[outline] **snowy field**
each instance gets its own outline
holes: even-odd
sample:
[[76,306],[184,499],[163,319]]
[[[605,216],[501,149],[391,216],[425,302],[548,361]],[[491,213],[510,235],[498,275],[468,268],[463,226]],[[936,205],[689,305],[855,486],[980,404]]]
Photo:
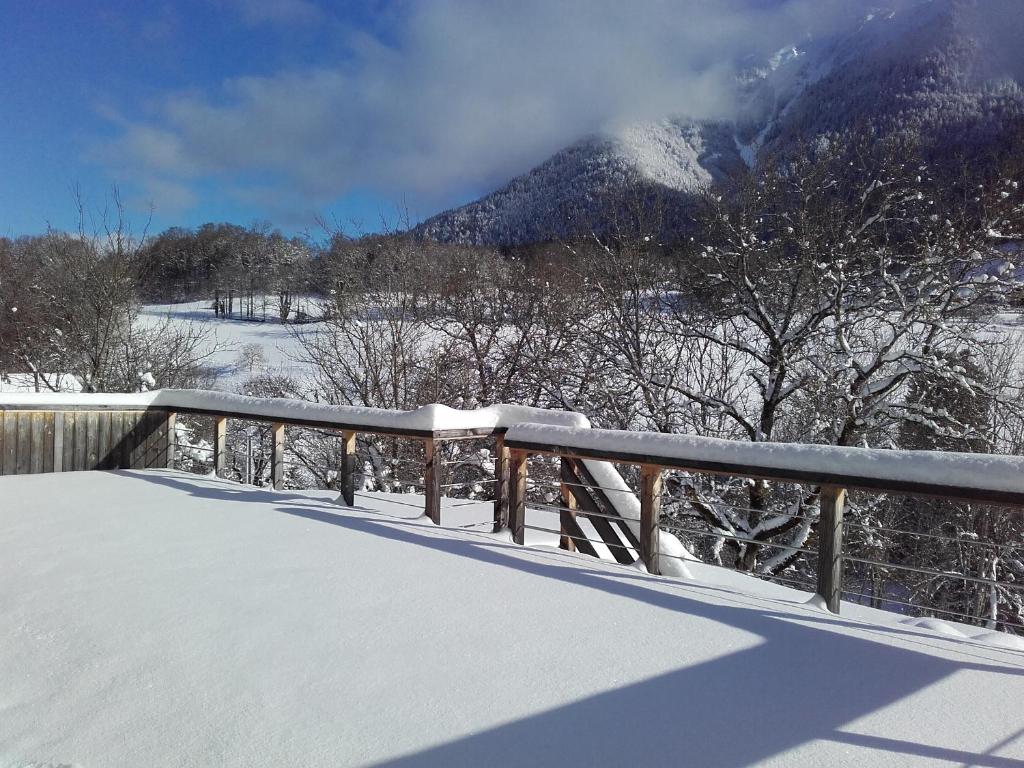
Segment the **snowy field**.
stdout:
[[[298,380],[305,379],[308,368],[297,360],[302,350],[300,338],[304,334],[314,333],[323,326],[320,322],[301,325],[283,324],[268,316],[267,322],[252,322],[236,319],[225,319],[214,317],[211,300],[185,303],[145,305],[141,310],[141,320],[154,326],[169,321],[177,325],[201,328],[209,333],[208,343],[218,349],[208,361],[218,375],[215,388],[232,392],[252,375],[249,371],[239,366],[239,354],[244,346],[255,344],[260,347],[266,362],[257,372],[286,375]],[[1003,312],[995,315],[989,327],[990,333],[1001,336],[1008,335],[1013,342],[1024,344],[1024,313]],[[314,299],[305,298],[306,307],[313,311]]]
[[[554,549],[516,547],[504,535],[432,526],[395,499],[362,495],[357,510],[336,507],[326,492],[272,492],[178,473],[150,471],[14,476],[0,481],[0,766],[90,766],[587,765],[711,766],[1024,765],[1024,652],[999,647],[975,628],[932,622],[926,626],[899,624],[896,616],[848,605],[838,618],[807,604],[807,594],[696,564],[692,582],[664,579]],[[481,508],[447,513],[446,523],[475,522]]]
[[305,367],[293,360],[301,348],[300,335],[318,328],[320,324],[296,325],[279,323],[271,317],[267,322],[253,322],[236,319],[222,319],[214,315],[211,300],[185,303],[144,305],[139,318],[155,326],[168,320],[181,325],[192,325],[209,333],[208,343],[218,348],[209,362],[218,374],[217,389],[232,390],[248,378],[249,372],[238,368],[239,353],[245,345],[258,344],[266,360],[266,367],[259,372],[288,375],[299,378],[305,374]]

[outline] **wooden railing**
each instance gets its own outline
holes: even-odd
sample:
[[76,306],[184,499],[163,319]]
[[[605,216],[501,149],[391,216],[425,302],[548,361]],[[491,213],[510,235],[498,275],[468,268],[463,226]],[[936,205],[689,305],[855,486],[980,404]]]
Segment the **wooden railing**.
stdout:
[[[547,506],[558,511],[561,547],[598,555],[602,547],[620,562],[631,562],[637,555],[651,574],[672,573],[665,565],[678,556],[665,550],[669,529],[661,515],[664,472],[677,471],[810,485],[818,498],[816,588],[827,608],[838,613],[843,592],[843,518],[847,490],[929,497],[1024,508],[1024,459],[1018,457],[891,451],[799,445],[752,444],[682,436],[592,429],[581,415],[509,406],[464,413],[434,405],[407,412],[257,399],[219,393],[169,390],[135,395],[0,395],[0,475],[96,469],[174,468],[176,422],[180,414],[211,417],[213,466],[219,475],[225,472],[229,418],[272,425],[271,485],[281,489],[285,478],[286,426],[337,432],[342,448],[336,483],[345,504],[355,504],[356,438],[361,435],[386,436],[423,444],[424,514],[440,525],[445,472],[440,452],[446,441],[493,440],[494,473],[493,512],[494,530],[510,529],[514,543],[525,544],[527,508]],[[537,455],[559,457],[562,471],[553,482],[560,490],[561,505],[528,503],[528,459]],[[640,468],[636,497],[617,473],[608,475],[608,462]],[[585,536],[579,520],[591,523],[597,539]],[[612,478],[614,488],[597,481],[596,474]],[[987,579],[964,576],[968,580],[990,583]]]
[[[175,429],[179,414],[213,417],[212,442],[213,470],[221,476],[226,468],[228,419],[272,424],[271,486],[282,489],[285,476],[285,429],[289,426],[334,431],[340,436],[343,458],[338,470],[338,486],[345,504],[354,505],[355,441],[359,435],[384,436],[416,441],[424,445],[424,513],[435,523],[440,525],[443,470],[439,448],[445,442],[493,438],[497,483],[494,505],[495,526],[502,526],[507,517],[506,460],[503,437],[507,425],[501,419],[506,413],[542,416],[541,410],[515,407],[498,410],[461,413],[434,405],[408,412],[263,399],[209,392],[168,390],[134,395],[0,395],[0,475],[79,470],[173,468],[175,459]],[[568,424],[579,418],[574,414],[552,414],[553,420]]]
[[[915,451],[897,451],[825,446],[736,442],[687,436],[531,425],[514,426],[506,433],[505,444],[510,450],[510,524],[515,542],[524,542],[528,459],[532,455],[556,456],[566,460],[605,461],[640,467],[638,553],[649,572],[657,574],[662,570],[661,536],[662,476],[667,470],[809,485],[815,489],[819,505],[817,568],[817,592],[831,612],[839,612],[843,587],[843,516],[847,490],[857,490],[1024,508],[1024,457]],[[998,584],[994,580],[965,575],[956,577],[987,584]],[[569,518],[581,513],[569,506],[563,510]]]

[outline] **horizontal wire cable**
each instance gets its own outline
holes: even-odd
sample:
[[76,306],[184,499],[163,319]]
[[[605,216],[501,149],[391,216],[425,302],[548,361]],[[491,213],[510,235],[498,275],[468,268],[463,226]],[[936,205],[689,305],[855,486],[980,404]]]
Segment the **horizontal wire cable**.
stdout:
[[716,538],[723,538],[766,547],[780,548],[812,555],[818,555],[817,551],[796,546],[746,538],[723,532],[719,533],[686,528],[681,526],[670,524],[663,524],[659,527],[669,531],[673,530],[694,535],[698,535]]
[[633,548],[624,545],[611,543],[600,540],[595,540],[584,537],[572,535],[559,530],[524,524],[522,525],[526,529],[547,532],[563,536],[575,540],[586,541],[592,544],[596,544],[608,547],[615,547],[633,552]]
[[[846,590],[842,590],[842,594],[869,599],[873,601],[903,605],[919,611],[938,613],[986,622],[991,621],[1009,626],[1024,627],[1022,623],[999,619],[994,620],[986,616],[980,616],[941,608],[929,607],[895,598],[883,597]],[[858,602],[857,605],[878,610],[887,610],[871,605],[867,605]],[[886,611],[898,615],[906,615],[895,611]]]
[[1024,584],[1018,584],[951,572],[947,572],[915,566],[882,562],[843,554],[842,559],[845,561],[859,563],[871,566],[883,568],[901,570],[950,579],[965,581],[991,586],[1001,587],[1017,591],[1024,591]]
[[1001,549],[1018,550],[1023,545],[1017,544],[1000,544],[988,541],[979,541],[951,536],[912,531],[907,529],[898,529],[850,521],[844,521],[842,525],[860,528],[866,530],[873,530],[945,541],[972,546],[980,546]]

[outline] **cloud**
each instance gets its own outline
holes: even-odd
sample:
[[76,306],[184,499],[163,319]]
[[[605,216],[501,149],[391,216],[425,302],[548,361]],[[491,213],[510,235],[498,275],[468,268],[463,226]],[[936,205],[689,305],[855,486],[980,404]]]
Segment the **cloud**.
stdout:
[[145,179],[137,193],[132,195],[129,201],[133,208],[139,210],[146,210],[151,207],[162,215],[178,215],[190,209],[199,202],[198,197],[188,186],[173,180],[151,176]]
[[[733,113],[732,80],[738,62],[762,57],[832,22],[849,0],[651,0],[626,3],[616,0],[484,0],[478,3],[436,0],[410,4],[386,43],[366,34],[351,36],[344,63],[226,80],[211,92],[164,95],[152,119],[125,123],[105,152],[138,178],[153,176],[183,184],[200,177],[234,183],[249,173],[272,179],[280,194],[315,208],[356,188],[430,208],[449,203],[456,195],[493,186],[585,135],[619,128],[627,123],[679,114],[700,118],[722,118]],[[254,21],[301,17],[306,0],[250,2],[242,6]]]

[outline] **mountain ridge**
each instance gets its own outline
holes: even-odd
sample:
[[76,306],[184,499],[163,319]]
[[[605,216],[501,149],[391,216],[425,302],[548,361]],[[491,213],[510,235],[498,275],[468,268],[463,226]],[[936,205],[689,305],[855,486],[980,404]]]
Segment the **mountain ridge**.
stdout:
[[538,165],[477,200],[430,217],[413,230],[418,236],[443,242],[504,246],[576,236],[600,229],[610,202],[635,193],[657,195],[663,200],[675,227],[698,189],[723,180],[769,154],[783,153],[798,142],[867,125],[884,134],[902,131],[921,135],[926,154],[943,161],[977,162],[1006,150],[1007,126],[1024,120],[1024,55],[1015,41],[1024,38],[1024,8],[1014,0],[923,0],[900,9],[872,8],[829,37],[800,40],[736,72],[737,116],[731,121],[700,121],[677,115],[656,121],[632,123],[615,132],[586,137],[558,151]]

